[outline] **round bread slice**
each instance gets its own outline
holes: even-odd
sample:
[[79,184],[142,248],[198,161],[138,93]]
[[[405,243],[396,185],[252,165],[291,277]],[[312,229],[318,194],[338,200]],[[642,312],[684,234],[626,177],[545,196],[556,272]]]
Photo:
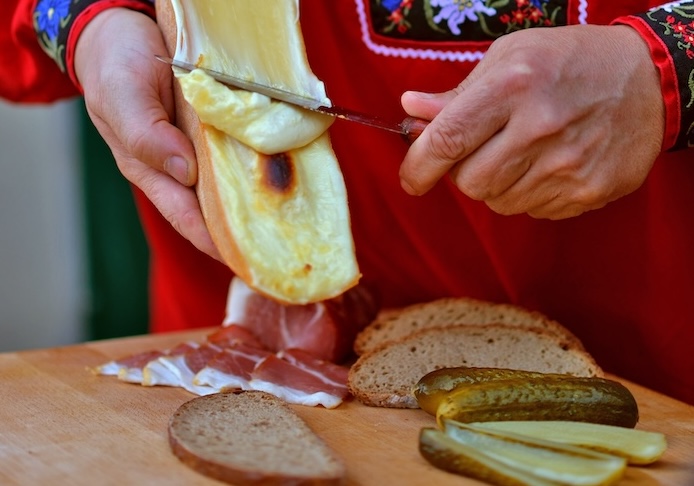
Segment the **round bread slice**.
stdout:
[[[270,108],[265,117],[243,103],[238,109],[253,119],[261,139],[269,132],[290,133],[288,145],[276,142],[271,150],[260,146],[257,137],[228,133],[228,125],[214,116],[236,121],[240,131],[247,126],[221,107],[237,92],[217,82],[202,84],[210,77],[195,71],[187,74],[175,70],[177,78],[174,87],[177,126],[193,141],[198,165],[197,195],[208,230],[225,263],[253,289],[284,304],[304,304],[336,297],[356,284],[361,277],[356,258],[345,185],[327,130],[332,119],[302,110],[294,110],[290,122]],[[206,0],[156,0],[157,16],[170,56],[178,60],[329,103],[323,84],[312,72],[307,59],[299,22],[298,3],[293,0],[277,2],[225,2]],[[265,100],[285,114],[289,105]],[[315,116],[328,120],[323,128],[316,130]],[[199,116],[202,111],[209,112],[204,124]],[[295,142],[297,138],[304,141],[298,147]]]
[[414,386],[425,374],[438,369],[450,367],[483,367],[502,368],[583,376],[602,376],[603,372],[591,356],[573,341],[564,339],[548,332],[526,327],[497,324],[474,326],[463,325],[426,329],[416,332],[397,341],[390,341],[360,356],[350,370],[348,384],[351,393],[365,405],[396,408],[418,408],[417,401],[412,392]]
[[455,325],[477,325],[500,324],[533,328],[553,334],[568,341],[574,341],[573,346],[583,347],[580,341],[565,327],[541,313],[510,304],[497,303],[466,297],[443,298],[428,302],[415,304],[398,309],[387,309],[355,338],[354,351],[358,356],[374,349],[389,341],[395,341],[420,330]]
[[333,452],[284,401],[267,393],[254,391],[211,394],[193,399],[183,404],[174,414],[170,420],[168,431],[170,444],[174,454],[186,465],[207,476],[236,485],[338,485],[344,483],[346,472],[342,462]]

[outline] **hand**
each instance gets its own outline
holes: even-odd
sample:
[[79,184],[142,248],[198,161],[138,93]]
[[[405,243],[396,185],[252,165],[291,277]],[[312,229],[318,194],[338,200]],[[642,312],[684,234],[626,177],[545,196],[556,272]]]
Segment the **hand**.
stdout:
[[442,177],[448,173],[457,187],[471,198],[484,201],[494,211],[506,215],[526,213],[534,217],[556,219],[571,217],[595,209],[632,192],[642,185],[661,149],[664,129],[664,109],[658,74],[645,43],[635,31],[626,26],[573,26],[525,30],[502,37],[493,43],[483,60],[457,88],[441,94],[405,93],[402,98],[403,107],[411,115],[433,120],[410,148],[400,168],[401,185],[410,194],[419,195],[428,191]]
[[167,52],[157,24],[143,14],[125,9],[115,8],[104,11],[96,16],[84,30],[76,46],[75,59],[75,71],[83,90],[87,110],[92,121],[112,151],[119,169],[126,179],[142,190],[174,228],[200,250],[220,260],[219,254],[206,228],[193,186],[197,179],[197,166],[193,146],[187,137],[170,122],[174,120],[173,79],[170,67],[155,60],[154,55]]

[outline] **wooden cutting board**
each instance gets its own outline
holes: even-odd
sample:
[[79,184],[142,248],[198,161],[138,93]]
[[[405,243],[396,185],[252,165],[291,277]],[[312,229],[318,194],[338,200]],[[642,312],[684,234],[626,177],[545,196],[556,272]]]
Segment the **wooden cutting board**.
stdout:
[[[113,340],[68,347],[0,354],[0,484],[84,485],[103,484],[129,484],[204,485],[219,484],[185,467],[170,452],[166,432],[168,420],[177,407],[194,396],[181,389],[162,387],[145,387],[121,382],[113,377],[95,376],[89,369],[121,356],[150,349],[164,349],[189,339],[200,340],[205,333],[199,331]],[[436,470],[420,457],[416,447],[420,428],[434,425],[434,418],[419,410],[397,410],[365,407],[357,402],[348,402],[333,410],[296,406],[296,410],[319,435],[342,456],[348,467],[348,485],[413,485],[470,486],[482,483]],[[638,428],[666,433],[669,444],[668,451],[658,463],[647,467],[630,467],[620,486],[684,486],[694,484],[694,408],[627,382],[640,405],[641,419]]]

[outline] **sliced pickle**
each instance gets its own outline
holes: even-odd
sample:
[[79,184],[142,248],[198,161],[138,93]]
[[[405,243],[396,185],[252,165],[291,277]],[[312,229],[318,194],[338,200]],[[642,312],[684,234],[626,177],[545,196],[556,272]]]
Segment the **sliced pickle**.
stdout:
[[434,466],[443,470],[484,481],[499,486],[554,486],[555,482],[548,481],[507,465],[470,446],[461,443],[449,437],[439,430],[432,428],[425,428],[420,431],[419,444],[419,450],[421,455]]
[[485,430],[449,420],[444,420],[445,430],[424,429],[420,435],[420,452],[429,462],[440,468],[500,485],[555,485],[564,484],[592,486],[613,484],[622,477],[626,468],[626,459],[579,447],[526,437],[505,435],[496,431]]
[[468,424],[477,428],[521,435],[583,447],[623,457],[632,465],[644,465],[653,463],[661,457],[667,448],[667,443],[665,435],[661,433],[613,426],[581,422],[559,421],[501,421],[497,422],[483,422]]

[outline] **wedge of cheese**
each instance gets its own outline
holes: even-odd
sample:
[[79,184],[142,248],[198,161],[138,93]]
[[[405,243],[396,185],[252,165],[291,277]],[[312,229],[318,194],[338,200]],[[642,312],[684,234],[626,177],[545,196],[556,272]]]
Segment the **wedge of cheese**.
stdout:
[[[283,303],[302,304],[324,300],[338,295],[356,284],[360,277],[351,231],[349,211],[344,181],[327,132],[333,119],[250,93],[225,87],[198,69],[188,73],[174,70],[177,78],[177,123],[193,140],[199,165],[198,196],[206,222],[215,243],[228,266],[252,288]],[[313,74],[307,60],[300,28],[298,2],[294,0],[157,0],[158,18],[172,58],[328,102],[323,83]]]

